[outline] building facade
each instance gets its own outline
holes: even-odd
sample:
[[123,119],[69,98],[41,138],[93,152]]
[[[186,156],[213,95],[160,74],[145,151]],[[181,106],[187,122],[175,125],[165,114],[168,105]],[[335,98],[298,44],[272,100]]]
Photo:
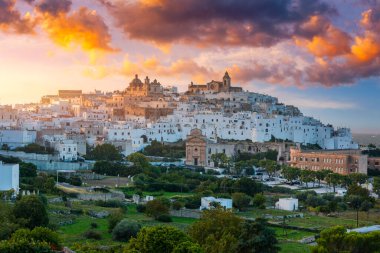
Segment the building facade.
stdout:
[[292,167],[296,167],[302,169],[315,171],[324,170],[329,170],[343,175],[347,175],[351,173],[360,173],[367,174],[367,169],[368,159],[367,155],[362,155],[360,150],[301,150],[293,147],[290,151],[290,159],[289,163]]
[[212,80],[212,81],[206,84],[202,85],[198,85],[191,83],[188,87],[188,94],[201,94],[210,93],[231,92],[241,92],[243,88],[239,87],[232,87],[231,84],[231,79],[227,71],[225,74],[223,78],[223,81],[216,81]]
[[0,161],[0,191],[8,191],[13,189],[17,195],[18,191],[19,193],[19,165],[17,164],[5,164]]
[[202,131],[199,129],[193,129],[188,137],[186,143],[186,163],[187,165],[198,166],[207,166],[207,158],[206,154],[207,146],[207,141],[206,137],[202,135]]
[[376,170],[380,171],[380,157],[368,157],[368,169],[375,170]]

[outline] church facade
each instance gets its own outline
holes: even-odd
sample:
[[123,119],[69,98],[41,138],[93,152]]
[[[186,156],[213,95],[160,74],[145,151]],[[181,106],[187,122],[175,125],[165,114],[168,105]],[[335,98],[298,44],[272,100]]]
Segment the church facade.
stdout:
[[139,80],[137,73],[134,78],[131,82],[127,88],[126,87],[125,94],[126,96],[141,97],[154,97],[158,96],[162,97],[163,95],[163,89],[162,85],[155,79],[152,83],[147,75],[143,83],[140,79]]
[[203,85],[199,85],[191,83],[188,87],[188,94],[201,94],[210,93],[231,92],[241,92],[243,88],[239,87],[232,87],[231,84],[231,79],[227,71],[225,74],[223,78],[223,81],[218,81],[212,80],[212,81],[208,83]]

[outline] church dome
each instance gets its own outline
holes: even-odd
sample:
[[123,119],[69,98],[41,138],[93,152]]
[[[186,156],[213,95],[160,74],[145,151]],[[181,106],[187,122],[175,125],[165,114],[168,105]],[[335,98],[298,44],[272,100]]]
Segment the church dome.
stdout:
[[143,84],[141,80],[139,79],[137,74],[136,74],[134,79],[132,80],[130,84],[135,85],[139,85]]

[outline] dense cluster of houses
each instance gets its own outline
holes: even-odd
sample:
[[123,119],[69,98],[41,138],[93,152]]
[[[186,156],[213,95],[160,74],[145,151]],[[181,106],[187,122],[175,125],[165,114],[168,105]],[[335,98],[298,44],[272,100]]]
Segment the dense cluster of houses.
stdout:
[[188,91],[179,94],[176,87],[163,87],[157,80],[151,81],[147,76],[143,82],[136,76],[125,90],[106,93],[99,91],[84,93],[80,90],[60,90],[57,95],[47,95],[42,97],[40,103],[14,105],[16,106],[0,106],[0,145],[11,149],[33,143],[56,149],[58,161],[73,161],[86,154],[86,145],[93,146],[104,143],[114,144],[125,155],[138,151],[154,140],[165,142],[174,142],[186,139],[192,129],[199,129],[208,140],[224,140],[224,143],[231,141],[243,141],[255,143],[264,143],[274,139],[303,144],[317,144],[324,149],[355,149],[359,146],[353,142],[350,130],[346,128],[335,129],[330,125],[326,125],[313,118],[304,116],[297,107],[280,103],[277,98],[267,95],[244,91],[241,87],[231,87],[231,79],[227,72],[222,80],[199,85],[190,84]]

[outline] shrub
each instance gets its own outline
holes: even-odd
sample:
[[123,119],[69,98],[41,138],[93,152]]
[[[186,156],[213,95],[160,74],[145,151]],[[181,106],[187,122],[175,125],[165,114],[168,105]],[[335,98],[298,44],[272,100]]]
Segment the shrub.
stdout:
[[160,200],[159,199],[155,199],[151,201],[149,201],[147,202],[146,207],[146,214],[151,217],[152,217],[157,220],[158,217],[162,215],[166,215],[169,214],[169,209],[167,205]]
[[98,224],[94,222],[93,221],[90,225],[91,228],[93,229],[98,228]]
[[262,194],[256,194],[253,199],[253,205],[258,208],[261,209],[265,209],[265,205],[266,199],[264,195]]
[[88,230],[84,233],[84,237],[88,239],[101,240],[102,238],[102,236],[100,232],[99,231],[91,230],[92,229]]
[[84,213],[83,209],[71,209],[70,212],[70,214],[78,215],[82,215]]
[[19,200],[15,203],[13,210],[14,215],[17,220],[21,221],[21,220],[25,221],[25,227],[32,229],[39,226],[47,226],[49,222],[48,214],[45,206],[38,196],[32,195],[24,196]]
[[108,218],[108,228],[110,232],[114,229],[117,224],[124,218],[124,214],[122,210],[120,209],[118,209],[118,210],[111,213]]
[[95,202],[95,205],[103,207],[118,208],[123,208],[125,211],[127,208],[127,206],[125,204],[118,200],[109,200],[107,201],[99,200]]
[[155,219],[158,221],[163,222],[172,222],[172,220],[171,216],[165,214],[163,215],[159,216]]
[[139,203],[136,207],[137,212],[144,213],[146,210],[146,205],[140,204]]
[[176,200],[176,201],[172,203],[172,208],[175,210],[179,210],[184,207],[184,203],[180,201]]
[[139,232],[141,228],[140,224],[139,224],[135,222],[130,222],[126,220],[122,220],[122,221],[118,223],[115,227],[112,232],[112,236],[113,240],[127,242],[132,237],[136,237],[137,233]]

